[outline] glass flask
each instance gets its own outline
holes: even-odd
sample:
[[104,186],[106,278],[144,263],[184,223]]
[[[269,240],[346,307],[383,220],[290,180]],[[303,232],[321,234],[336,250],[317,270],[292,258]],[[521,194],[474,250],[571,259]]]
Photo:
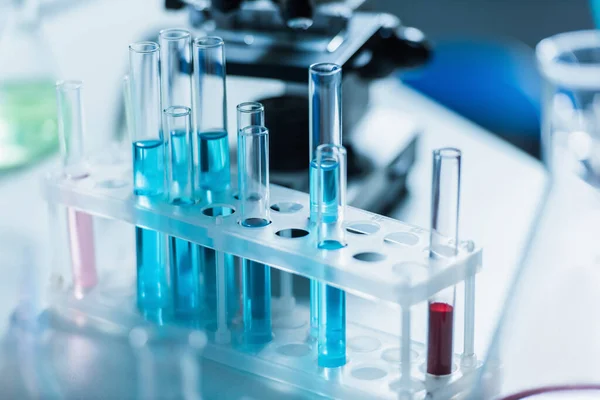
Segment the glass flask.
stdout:
[[546,81],[542,130],[545,161],[551,176],[545,198],[540,204],[537,222],[512,286],[482,373],[471,399],[533,399],[600,399],[600,270],[600,196],[598,191],[600,171],[600,31],[580,31],[553,36],[540,42],[536,50],[540,70]]
[[57,149],[56,99],[54,86],[55,80],[52,68],[52,58],[49,52],[49,47],[45,45],[40,29],[40,20],[37,0],[14,0],[8,5],[0,6],[0,14],[7,16],[5,28],[0,32],[0,170],[5,170],[26,165]]

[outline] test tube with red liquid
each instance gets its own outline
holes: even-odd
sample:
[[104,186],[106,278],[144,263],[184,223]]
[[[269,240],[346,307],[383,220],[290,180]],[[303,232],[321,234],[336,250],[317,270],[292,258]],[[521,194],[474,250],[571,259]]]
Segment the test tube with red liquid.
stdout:
[[[63,168],[65,178],[74,181],[86,178],[89,174],[85,165],[83,139],[84,133],[81,95],[82,81],[59,81],[56,86],[58,114],[59,135]],[[85,292],[96,286],[98,280],[97,276],[93,229],[93,220],[91,215],[69,208],[67,212],[67,219],[71,266],[72,270],[74,291],[76,297],[82,297]]]
[[[433,151],[432,205],[431,212],[431,225],[429,259],[429,267],[433,274],[447,266],[457,254],[460,189],[461,151],[453,148],[443,148]],[[451,375],[453,366],[453,329],[455,297],[455,287],[449,287],[437,293],[429,299],[428,311],[427,374],[437,376]]]

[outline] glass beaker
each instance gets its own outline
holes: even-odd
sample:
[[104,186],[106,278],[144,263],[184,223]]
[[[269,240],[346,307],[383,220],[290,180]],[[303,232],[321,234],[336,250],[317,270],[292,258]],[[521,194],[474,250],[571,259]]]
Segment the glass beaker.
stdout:
[[536,225],[516,276],[478,383],[470,399],[526,399],[600,399],[600,317],[598,310],[600,303],[600,247],[597,243],[600,233],[600,136],[600,31],[581,31],[562,34],[543,40],[536,49],[540,69],[547,82],[543,113],[544,156],[552,175],[545,198],[540,207]]
[[58,142],[57,138],[55,82],[52,66],[52,58],[41,34],[37,0],[13,0],[9,6],[0,6],[0,13],[8,16],[5,28],[0,33],[0,171],[28,164],[57,149]]

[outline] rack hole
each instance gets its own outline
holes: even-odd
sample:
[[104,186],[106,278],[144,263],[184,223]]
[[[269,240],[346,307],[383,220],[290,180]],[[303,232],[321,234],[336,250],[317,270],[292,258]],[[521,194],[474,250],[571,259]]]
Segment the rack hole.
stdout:
[[376,252],[361,252],[363,253],[358,253],[353,256],[353,258],[354,258],[361,261],[370,262],[377,262],[382,261],[386,259],[386,255]]
[[348,340],[347,345],[349,348],[357,352],[371,352],[376,350],[380,348],[381,342],[376,338],[365,336],[358,336]]
[[346,246],[345,244],[340,242],[341,241],[333,240],[325,240],[318,243],[318,248],[324,250],[337,250],[342,248]]
[[299,238],[307,236],[309,232],[303,229],[295,228],[290,228],[288,229],[284,229],[276,232],[276,236],[277,235],[281,237],[294,239],[295,238]]
[[242,220],[240,224],[245,227],[256,228],[264,227],[270,224],[272,222],[268,220],[263,218],[247,218],[243,220]]
[[276,350],[279,354],[289,357],[295,357],[297,358],[307,356],[310,352],[310,347],[305,344],[296,344],[292,343],[278,347]]
[[240,200],[240,198],[239,193],[236,193],[233,195],[234,199],[239,200]]
[[394,245],[401,245],[412,246],[416,245],[419,241],[419,237],[414,234],[406,232],[396,232],[385,236],[384,241],[386,243]]
[[382,369],[374,367],[360,367],[352,370],[351,374],[355,378],[361,380],[375,380],[380,379],[386,376],[387,372]]
[[[381,358],[387,362],[394,364],[399,364],[402,362],[401,349],[400,347],[397,347],[386,350],[382,353]],[[410,357],[411,363],[416,362],[419,355],[417,351],[410,349]]]
[[203,209],[202,212],[204,215],[212,217],[223,216],[227,216],[231,215],[235,213],[235,209],[229,206],[224,205],[222,206],[216,206],[208,207]]
[[359,235],[369,235],[377,232],[380,228],[378,224],[371,222],[358,222],[350,224],[346,228],[346,230],[351,233]]
[[281,213],[294,213],[300,211],[303,207],[301,204],[292,202],[282,202],[278,203],[272,204],[270,208],[275,211]]

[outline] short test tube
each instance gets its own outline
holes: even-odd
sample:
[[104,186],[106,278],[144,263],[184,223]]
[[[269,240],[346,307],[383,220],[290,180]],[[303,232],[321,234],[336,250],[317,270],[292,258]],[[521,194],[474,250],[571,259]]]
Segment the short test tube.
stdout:
[[[245,227],[253,229],[261,228],[270,224],[269,207],[269,154],[268,129],[263,126],[252,125],[242,128],[238,134],[238,178],[241,215],[240,224]],[[244,258],[242,262],[244,336],[247,344],[263,344],[272,340],[271,305],[271,288],[270,267]]]
[[[168,139],[167,154],[168,159],[167,178],[169,199],[172,204],[185,206],[195,204],[193,184],[194,178],[193,152],[191,122],[191,109],[184,106],[172,106],[164,110],[164,125]],[[198,246],[186,240],[171,236],[169,240],[169,258],[171,269],[171,276],[173,291],[173,304],[176,317],[198,317],[201,309],[200,279],[198,264]]]
[[[153,197],[163,195],[165,187],[165,143],[162,126],[159,67],[160,60],[158,44],[153,42],[137,42],[129,45],[131,115],[134,122],[131,131],[133,170],[133,184],[134,194],[140,196],[140,201],[150,201]],[[137,301],[139,309],[149,316],[160,319],[164,308],[169,305],[166,259],[166,238],[162,233],[136,226]]]
[[[61,153],[65,177],[75,180],[84,178],[89,175],[85,165],[84,148],[83,106],[81,97],[82,87],[82,81],[62,81],[57,83],[56,87],[58,110],[59,137],[61,145]],[[76,297],[82,297],[85,292],[96,286],[98,281],[94,243],[93,220],[91,215],[69,208],[67,208],[67,218],[70,254],[74,292]]]
[[[333,251],[343,248],[346,244],[343,226],[346,202],[346,152],[343,146],[339,145],[325,144],[318,146],[315,161],[317,169],[316,181],[317,209],[317,245],[320,250]],[[346,317],[345,292],[329,285],[318,282],[318,366],[331,368],[343,366],[346,362]]]
[[[309,71],[309,158],[310,202],[310,219],[314,222],[317,217],[317,205],[319,201],[316,192],[317,171],[316,160],[316,150],[319,145],[324,144],[342,145],[342,108],[341,97],[342,69],[339,65],[331,63],[318,63],[310,66]],[[316,338],[318,334],[318,281],[310,280],[310,332],[312,337]],[[325,212],[330,214],[335,212],[335,208],[330,203]]]
[[[443,148],[433,151],[432,203],[431,210],[431,223],[429,261],[429,268],[433,274],[446,266],[457,253],[459,214],[461,159],[461,151],[453,148]],[[436,376],[448,375],[452,373],[453,361],[453,330],[455,294],[455,286],[437,293],[429,299],[427,373]]]

